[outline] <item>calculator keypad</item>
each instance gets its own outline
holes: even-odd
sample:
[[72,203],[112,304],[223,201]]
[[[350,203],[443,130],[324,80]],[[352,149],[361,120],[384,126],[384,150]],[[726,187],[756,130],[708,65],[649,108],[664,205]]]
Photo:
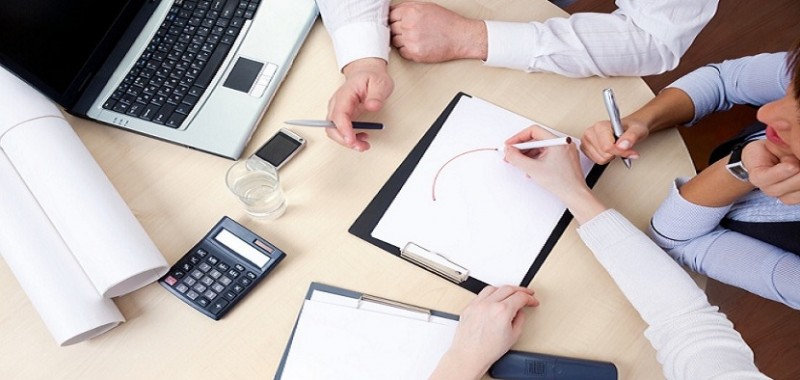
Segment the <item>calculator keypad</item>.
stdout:
[[202,309],[206,310],[215,316],[220,317],[227,309],[228,305],[251,286],[258,276],[239,263],[228,263],[223,259],[210,254],[202,249],[198,249],[190,255],[185,256],[179,264],[174,266],[170,272],[164,277],[163,281],[179,293],[184,295]]

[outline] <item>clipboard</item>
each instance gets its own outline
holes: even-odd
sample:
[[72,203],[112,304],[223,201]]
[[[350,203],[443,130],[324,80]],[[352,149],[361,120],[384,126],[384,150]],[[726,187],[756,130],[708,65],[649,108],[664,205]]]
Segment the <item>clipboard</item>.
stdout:
[[[441,357],[450,345],[458,323],[459,316],[316,282],[312,282],[306,295],[306,300],[300,311],[274,379],[291,380],[298,378],[334,378],[363,379],[378,378],[428,378],[420,375],[432,372]],[[369,325],[350,318],[348,322],[340,320],[342,315],[357,316],[378,322],[381,332],[395,332],[397,339],[381,341],[379,345],[369,343],[368,350],[358,344],[366,344],[359,339],[359,330],[369,338],[379,339]],[[312,329],[313,313],[322,320],[334,323],[341,322],[336,329],[320,326],[327,333],[317,342],[308,340],[308,334],[317,331]],[[418,351],[392,354],[392,350],[399,350],[415,337],[421,338]],[[339,309],[347,314],[339,314],[326,312]],[[337,341],[336,332],[347,338]],[[382,373],[373,372],[377,367]],[[314,308],[310,306],[322,306],[325,308]]]
[[[474,293],[478,293],[487,283],[470,275],[466,269],[439,253],[427,249],[422,242],[409,242],[413,246],[399,247],[371,236],[373,232],[415,169],[425,153],[434,141],[448,118],[461,100],[472,96],[460,91],[455,96],[371,201],[357,218],[348,230],[352,234],[392,254],[415,264]],[[519,285],[528,286],[554,246],[571,221],[573,216],[565,209],[540,251],[531,264]],[[585,179],[589,187],[593,187],[606,166],[594,164]]]

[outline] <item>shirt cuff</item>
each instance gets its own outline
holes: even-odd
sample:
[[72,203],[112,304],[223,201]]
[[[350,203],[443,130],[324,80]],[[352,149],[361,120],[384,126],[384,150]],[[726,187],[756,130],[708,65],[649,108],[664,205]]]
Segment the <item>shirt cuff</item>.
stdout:
[[388,27],[379,23],[363,22],[345,25],[339,28],[333,33],[332,38],[334,49],[336,53],[337,63],[340,71],[348,64],[356,60],[364,58],[379,58],[388,62],[390,31]]
[[489,66],[500,67],[530,71],[529,53],[528,52],[531,46],[535,46],[535,34],[529,24],[525,23],[496,21],[486,20],[485,22],[487,30],[487,57],[485,64]]

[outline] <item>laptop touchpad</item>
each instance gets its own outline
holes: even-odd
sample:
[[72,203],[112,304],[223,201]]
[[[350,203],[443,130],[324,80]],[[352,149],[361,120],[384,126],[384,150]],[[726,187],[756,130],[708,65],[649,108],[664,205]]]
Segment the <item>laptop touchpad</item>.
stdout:
[[264,63],[255,61],[238,56],[237,60],[222,86],[243,92],[248,93],[252,96],[259,97],[263,95],[265,90],[277,69],[276,65],[269,63],[265,67]]

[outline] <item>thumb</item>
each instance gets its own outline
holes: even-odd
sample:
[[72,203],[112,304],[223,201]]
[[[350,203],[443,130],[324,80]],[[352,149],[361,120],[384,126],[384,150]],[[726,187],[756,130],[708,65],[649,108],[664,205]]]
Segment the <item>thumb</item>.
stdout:
[[380,110],[386,100],[390,95],[393,89],[393,83],[383,83],[379,81],[377,82],[372,82],[367,86],[367,90],[363,105],[366,110],[370,112],[375,112]]
[[623,151],[632,149],[635,145],[642,137],[632,129],[628,129],[619,137],[616,143],[616,146]]

